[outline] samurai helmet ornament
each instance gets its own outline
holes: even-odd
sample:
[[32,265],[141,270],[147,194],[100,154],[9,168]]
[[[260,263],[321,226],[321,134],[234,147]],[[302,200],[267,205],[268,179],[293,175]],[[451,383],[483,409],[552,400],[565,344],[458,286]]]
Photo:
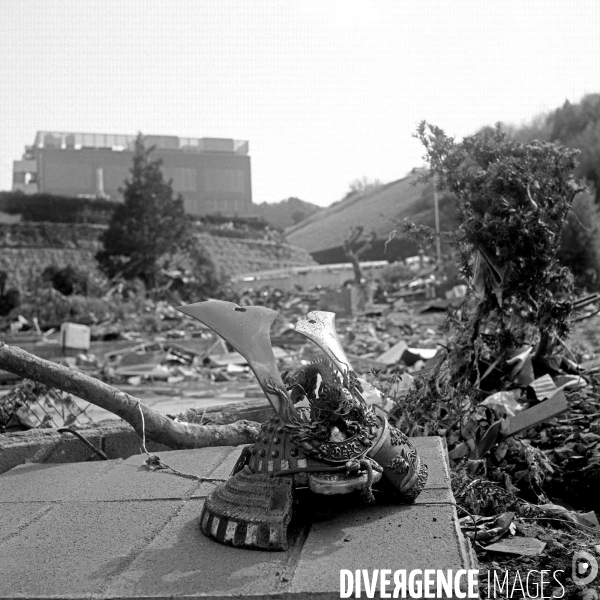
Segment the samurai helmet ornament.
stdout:
[[[367,502],[373,502],[372,486],[381,480],[400,502],[413,502],[426,484],[427,468],[420,460],[414,447],[405,435],[373,412],[364,399],[361,383],[353,370],[337,336],[334,312],[313,311],[297,323],[296,330],[321,348],[326,357],[283,376],[278,371],[270,340],[270,328],[278,313],[268,308],[257,306],[242,307],[230,302],[211,300],[181,307],[178,310],[201,321],[235,348],[247,361],[275,412],[274,416],[263,425],[255,443],[245,448],[235,466],[231,478],[214,489],[207,497],[200,521],[201,531],[220,542],[240,547],[279,550],[287,549],[287,529],[291,520],[294,490],[307,486],[313,493],[327,495],[344,494],[359,491]],[[308,404],[308,408],[299,408],[299,403]]]

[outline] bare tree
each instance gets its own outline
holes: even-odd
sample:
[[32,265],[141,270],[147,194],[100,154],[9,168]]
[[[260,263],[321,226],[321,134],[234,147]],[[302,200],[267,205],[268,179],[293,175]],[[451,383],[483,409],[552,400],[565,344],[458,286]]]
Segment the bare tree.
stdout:
[[344,252],[352,264],[354,272],[354,278],[356,286],[361,286],[363,282],[362,272],[360,264],[360,257],[371,248],[376,238],[376,234],[372,232],[367,239],[361,240],[364,230],[363,226],[352,227],[350,235],[344,242]]
[[19,348],[9,346],[0,340],[0,368],[20,376],[74,395],[113,413],[129,423],[141,437],[144,432],[146,440],[163,444],[174,449],[183,449],[252,443],[259,432],[260,424],[249,421],[240,421],[226,425],[201,425],[175,421],[151,409],[143,403],[139,399],[85,374],[37,357]]

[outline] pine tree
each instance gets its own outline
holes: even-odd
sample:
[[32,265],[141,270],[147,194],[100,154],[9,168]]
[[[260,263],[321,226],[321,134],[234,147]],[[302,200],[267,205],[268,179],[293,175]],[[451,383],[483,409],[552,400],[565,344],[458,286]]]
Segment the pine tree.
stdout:
[[102,270],[110,277],[120,276],[126,279],[140,278],[148,289],[154,289],[157,284],[158,263],[162,255],[189,247],[192,242],[192,233],[185,215],[183,198],[180,194],[175,198],[171,183],[164,180],[160,159],[152,160],[151,154],[155,147],[146,148],[141,132],[135,142],[135,148],[130,178],[125,181],[125,186],[122,191],[125,200],[114,212],[108,228],[101,238],[105,249],[95,255]]

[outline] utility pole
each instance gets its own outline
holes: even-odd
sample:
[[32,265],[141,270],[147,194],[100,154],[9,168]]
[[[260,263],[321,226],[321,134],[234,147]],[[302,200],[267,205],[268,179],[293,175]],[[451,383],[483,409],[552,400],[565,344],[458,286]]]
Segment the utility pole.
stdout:
[[439,202],[437,186],[437,180],[435,175],[433,179],[434,203],[435,227],[436,245],[436,254],[438,266],[442,264],[441,245],[440,229],[439,208]]

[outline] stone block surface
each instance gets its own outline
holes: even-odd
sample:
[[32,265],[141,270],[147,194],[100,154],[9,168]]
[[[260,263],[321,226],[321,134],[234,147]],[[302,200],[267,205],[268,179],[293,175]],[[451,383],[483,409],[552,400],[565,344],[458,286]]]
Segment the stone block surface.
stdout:
[[417,498],[413,504],[457,504],[450,489],[440,488],[428,488],[426,487]]
[[366,510],[362,508],[348,508],[330,521],[314,524],[301,553],[291,586],[291,592],[339,598],[339,570],[375,569],[406,570],[431,568],[438,569],[458,569],[457,564],[466,560],[456,528],[454,507],[450,505],[430,506],[374,506]]
[[107,591],[108,596],[112,598],[166,597],[251,598],[286,591],[291,577],[287,567],[295,551],[294,547],[287,552],[273,552],[253,550],[242,550],[220,544],[202,534],[199,524],[204,499],[194,499],[187,502],[181,511],[147,547]]
[[[145,498],[147,499],[187,498],[200,484],[197,480],[180,476],[167,469],[151,470],[145,465],[146,454],[137,454],[122,462],[120,468],[109,471],[102,477],[95,480],[85,489],[81,489],[76,497],[81,500],[92,498],[97,501],[109,501]],[[226,454],[230,451],[230,447],[213,447],[204,449],[172,451],[158,454],[164,463],[182,472],[200,477],[210,475]]]
[[0,598],[26,597],[31,598],[54,596],[63,597],[82,598],[90,594],[100,594],[106,589],[112,579],[116,578],[178,510],[182,501],[141,502],[68,502],[55,507],[46,514],[0,545],[0,563],[2,570],[0,581]]
[[[226,448],[230,449],[221,462],[209,476],[219,479],[228,479],[245,445],[241,445],[236,447],[231,446]],[[192,497],[206,497],[217,484],[212,482],[203,482],[200,487],[195,490],[192,494]]]
[[447,462],[445,446],[442,445],[442,439],[438,437],[425,437],[423,438],[411,438],[411,441],[415,447],[420,457],[428,466],[428,480],[425,489],[440,488],[450,488],[450,480],[449,470]]
[[40,518],[55,506],[51,503],[31,502],[20,502],[16,503],[6,503],[0,506],[0,543],[13,536],[17,535],[26,527],[38,518]]
[[[289,551],[271,552],[234,548],[220,544],[201,533],[199,523],[205,495],[215,486],[162,470],[150,471],[144,464],[146,456],[140,453],[125,460],[63,464],[24,464],[0,476],[0,598],[132,599],[153,598],[254,599],[339,598],[340,569],[456,569],[472,567],[458,528],[443,447],[439,438],[412,440],[430,467],[430,482],[414,505],[395,505],[378,493],[378,505],[365,505],[355,496],[335,498],[330,520],[315,521],[314,495],[309,502],[301,502],[290,530]],[[241,452],[242,446],[163,452],[158,453],[163,462],[183,472],[226,479]]]
[[69,500],[78,495],[83,496],[87,485],[114,469],[120,461],[104,461],[98,462],[63,464],[37,464],[31,463],[17,466],[0,477],[0,503],[37,501],[41,502]]

